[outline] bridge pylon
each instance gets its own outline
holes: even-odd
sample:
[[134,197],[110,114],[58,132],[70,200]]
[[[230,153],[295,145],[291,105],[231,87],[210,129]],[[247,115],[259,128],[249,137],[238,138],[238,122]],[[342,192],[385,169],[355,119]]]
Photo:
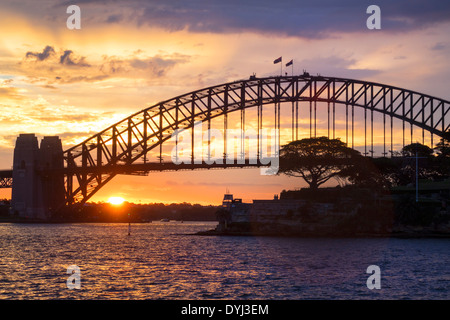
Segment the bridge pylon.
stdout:
[[60,204],[64,202],[64,177],[62,169],[64,169],[62,144],[59,137],[53,136],[44,137],[39,148],[37,137],[33,134],[22,134],[17,138],[14,151],[13,170],[13,180],[11,204],[12,214],[22,218],[37,220],[48,220]]

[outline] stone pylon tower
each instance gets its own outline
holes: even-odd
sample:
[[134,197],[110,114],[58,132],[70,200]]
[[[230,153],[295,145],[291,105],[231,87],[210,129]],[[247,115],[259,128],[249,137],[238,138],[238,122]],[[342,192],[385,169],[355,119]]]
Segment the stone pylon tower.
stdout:
[[17,139],[14,151],[13,170],[13,181],[11,205],[12,213],[23,218],[45,220],[49,219],[58,206],[64,203],[64,195],[63,154],[61,140],[57,137],[43,137],[40,148],[39,149],[37,137],[33,134],[21,134]]
[[21,217],[32,218],[36,218],[43,213],[38,212],[38,184],[36,172],[38,165],[39,150],[37,137],[33,134],[20,134],[16,141],[16,145],[14,150],[13,171],[13,181],[11,205],[12,213]]
[[41,186],[41,205],[44,210],[44,214],[48,217],[56,211],[64,202],[64,175],[63,170],[64,166],[62,144],[60,138],[56,136],[47,136],[42,139],[39,151],[39,162],[41,175],[39,175]]

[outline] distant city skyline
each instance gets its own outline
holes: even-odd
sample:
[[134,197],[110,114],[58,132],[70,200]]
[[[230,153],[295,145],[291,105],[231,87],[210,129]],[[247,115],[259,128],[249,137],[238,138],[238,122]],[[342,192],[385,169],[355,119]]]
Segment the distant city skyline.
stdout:
[[[249,77],[254,73],[258,76],[280,75],[280,65],[272,63],[277,57],[283,56],[282,72],[292,73],[292,67],[283,65],[293,60],[293,74],[300,74],[306,69],[309,73],[371,81],[397,86],[449,100],[450,40],[450,4],[439,1],[418,2],[402,1],[380,1],[376,3],[381,9],[381,30],[368,30],[366,24],[368,3],[357,1],[323,2],[303,1],[191,1],[187,2],[171,1],[96,1],[60,2],[55,0],[42,2],[30,1],[2,1],[0,8],[0,31],[3,37],[0,46],[0,169],[11,169],[15,139],[21,133],[35,133],[40,138],[47,135],[59,135],[65,149],[120,120],[159,101],[209,86]],[[148,177],[117,176],[90,200],[102,202],[114,196],[136,203],[161,202],[220,203],[226,188],[239,197],[253,199],[268,199],[282,190],[303,186],[302,181],[280,176],[261,176],[259,169],[151,173]],[[72,3],[81,8],[81,30],[68,30],[66,9]],[[10,190],[0,189],[0,198],[10,197]],[[323,133],[324,125],[319,123],[319,134]]]

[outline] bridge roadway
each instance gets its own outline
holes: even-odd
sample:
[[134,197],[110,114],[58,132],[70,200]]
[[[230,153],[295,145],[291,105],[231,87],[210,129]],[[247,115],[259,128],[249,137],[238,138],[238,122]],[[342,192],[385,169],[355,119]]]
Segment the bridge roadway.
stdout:
[[261,167],[268,167],[269,165],[266,161],[262,162],[258,159],[244,159],[244,161],[240,160],[236,160],[220,161],[223,163],[216,163],[216,162],[209,164],[204,161],[200,161],[192,163],[188,163],[176,164],[172,162],[150,162],[146,163],[106,165],[99,167],[80,167],[72,169],[68,168],[64,168],[64,174],[80,174],[85,173],[102,174],[106,173],[123,174],[134,174],[145,173],[155,171],[178,171],[183,170],[206,169],[240,168]]
[[[172,162],[152,162],[144,163],[122,164],[97,166],[70,168],[64,168],[60,171],[54,170],[47,172],[44,170],[38,171],[40,174],[49,175],[61,173],[66,176],[89,174],[99,175],[104,174],[125,175],[138,175],[143,176],[147,175],[151,172],[174,171],[193,170],[203,169],[205,170],[214,169],[221,169],[232,168],[236,169],[245,168],[267,168],[271,167],[278,168],[278,160],[274,162],[272,158],[258,159],[247,159],[231,159],[218,161],[216,160],[211,164],[212,160],[208,162],[202,161],[194,161],[194,163],[186,163],[176,164]],[[11,170],[0,170],[0,188],[11,188],[13,171]],[[341,160],[343,165],[354,160],[345,157],[341,159],[335,159],[335,161]],[[315,160],[319,163],[320,159]],[[278,172],[272,172],[273,175]]]
[[[172,162],[154,162],[131,164],[125,164],[109,165],[98,167],[75,168],[75,169],[65,168],[61,171],[64,175],[91,174],[101,174],[110,173],[122,175],[146,175],[151,172],[172,171],[207,169],[241,168],[249,168],[270,167],[269,160],[261,161],[258,159],[245,159],[243,160],[238,160],[216,161],[213,163],[200,162],[176,164]],[[13,170],[0,170],[0,188],[11,188],[12,184]],[[50,174],[62,173],[54,170]],[[40,171],[46,174],[48,174],[46,171]]]

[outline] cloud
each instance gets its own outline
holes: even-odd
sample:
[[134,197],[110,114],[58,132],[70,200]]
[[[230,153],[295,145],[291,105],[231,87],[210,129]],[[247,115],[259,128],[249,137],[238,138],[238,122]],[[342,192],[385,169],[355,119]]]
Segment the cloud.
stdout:
[[12,145],[15,138],[19,133],[28,132],[32,132],[38,135],[59,135],[64,141],[65,145],[73,145],[78,143],[109,125],[118,117],[116,113],[109,111],[87,110],[72,105],[62,104],[55,105],[40,96],[38,97],[24,97],[21,101],[13,103],[3,103],[4,99],[0,105],[2,112],[0,115],[0,131],[5,134],[1,136],[0,145],[8,146]]
[[446,50],[444,49],[448,48],[448,43],[444,42],[439,42],[435,44],[431,49],[432,50],[437,51]]
[[70,50],[65,50],[63,54],[63,55],[60,56],[60,64],[71,66],[76,66],[87,67],[91,66],[89,64],[85,62],[85,57],[82,57],[77,60],[79,61],[74,61],[73,54],[74,53]]
[[[63,50],[59,57],[59,64],[67,66],[90,67],[90,64],[86,62],[86,57],[75,57],[75,56],[72,50]],[[42,52],[34,52],[28,51],[25,56],[26,59],[29,59],[31,57],[35,57],[37,62],[54,64],[58,61],[55,59],[53,59],[56,53],[54,47],[47,45]]]
[[380,70],[362,69],[354,68],[354,66],[357,62],[357,60],[350,57],[346,58],[332,55],[326,56],[319,56],[321,55],[299,61],[299,64],[305,67],[307,71],[312,70],[320,74],[325,75],[338,75],[344,77],[360,79],[368,78],[380,72]]
[[[186,30],[198,33],[233,33],[252,32],[285,36],[296,36],[308,38],[327,38],[336,33],[371,32],[366,27],[366,21],[369,16],[365,10],[374,2],[355,0],[323,0],[319,1],[311,0],[298,1],[286,0],[227,0],[192,0],[188,1],[174,0],[116,0],[112,1],[98,0],[80,0],[76,2],[81,8],[84,26],[98,26],[108,24],[122,24],[157,27],[170,31]],[[439,0],[420,1],[400,0],[379,0],[374,3],[381,8],[381,32],[408,32],[442,23],[450,23],[450,2]],[[31,21],[42,23],[42,17],[46,17],[47,24],[52,27],[64,24],[66,17],[62,12],[73,1],[48,0],[44,6],[37,1],[27,1],[27,5],[11,0],[3,0],[2,8],[21,12]]]
[[34,119],[41,122],[50,122],[50,123],[59,121],[60,122],[65,122],[69,120],[70,118],[70,122],[94,122],[98,120],[99,119],[99,115],[98,114],[90,113],[78,113],[74,114],[69,112],[68,113],[50,114],[51,113],[40,114],[34,115],[33,118]]
[[104,21],[107,23],[118,23],[122,21],[124,17],[123,16],[122,14],[113,14],[109,16],[108,16],[106,20]]
[[[227,1],[217,0],[206,1],[201,0],[183,1],[175,0],[163,1],[142,1],[115,1],[113,5],[109,6],[108,16],[101,18],[103,22],[112,23],[124,21],[134,23],[139,26],[146,25],[160,27],[169,31],[186,30],[199,33],[231,33],[252,32],[304,37],[309,38],[321,38],[328,37],[333,33],[367,32],[366,21],[369,16],[366,12],[367,7],[372,3],[355,0],[342,0],[338,2],[330,0],[317,1],[265,0],[251,0],[247,1],[231,0]],[[439,0],[433,0],[422,2],[403,0],[393,2],[389,0],[379,0],[376,4],[381,8],[382,24],[382,31],[399,31],[406,32],[441,23],[450,22],[450,3]],[[97,1],[84,1],[85,5],[92,7],[104,6],[104,1]]]
[[43,50],[41,53],[37,52],[33,52],[29,51],[26,53],[26,58],[34,57],[38,60],[36,61],[43,61],[47,59],[53,54],[55,54],[54,48],[50,46],[47,45]]
[[116,56],[104,56],[103,61],[99,67],[100,71],[110,76],[130,77],[141,78],[155,77],[158,78],[163,77],[167,72],[178,64],[189,62],[190,56],[176,53],[175,54],[159,55],[151,57],[144,57],[130,56],[121,58]]
[[19,89],[13,86],[13,79],[3,79],[5,80],[0,80],[0,97],[4,103],[5,100],[11,100],[16,101],[23,100],[24,96],[21,94]]
[[[66,49],[62,50],[58,50],[48,44],[42,52],[27,52],[24,59],[19,64],[20,71],[25,74],[30,82],[35,84],[39,84],[43,87],[55,89],[55,84],[91,83],[98,82],[113,78],[153,79],[156,78],[162,78],[170,70],[178,64],[189,62],[190,56],[178,53],[166,54],[161,53],[154,56],[147,56],[143,50],[136,50],[131,54],[123,56],[110,56],[105,54],[97,57],[91,56],[88,61],[87,57],[76,54],[73,50]],[[32,62],[31,57],[35,57]]]
[[[63,77],[55,77],[55,81],[53,82],[57,82],[59,84],[70,84],[83,82],[90,83],[101,81],[108,79],[109,77],[108,75],[104,74],[105,75],[87,76],[79,75],[81,76],[75,76],[67,75]],[[47,80],[52,83],[53,83],[52,80]]]
[[5,98],[17,100],[21,100],[23,97],[18,93],[18,89],[13,87],[0,87],[0,96],[1,98]]
[[[182,5],[177,1],[164,2],[164,6],[158,5],[152,1],[145,9],[138,21],[139,23],[158,24],[168,29],[180,30],[184,28],[197,32],[228,32],[257,31],[309,37],[320,37],[327,36],[331,32],[366,32],[366,20],[369,15],[365,12],[369,4],[358,0],[342,0],[338,2],[329,0],[319,1],[292,1],[288,0],[272,1],[223,1],[217,0],[206,3],[202,1],[191,1]],[[406,31],[437,23],[450,21],[450,4],[439,0],[429,1],[425,4],[421,2],[401,1],[385,1],[381,0],[376,3],[381,8],[382,20],[382,29],[392,31]]]

